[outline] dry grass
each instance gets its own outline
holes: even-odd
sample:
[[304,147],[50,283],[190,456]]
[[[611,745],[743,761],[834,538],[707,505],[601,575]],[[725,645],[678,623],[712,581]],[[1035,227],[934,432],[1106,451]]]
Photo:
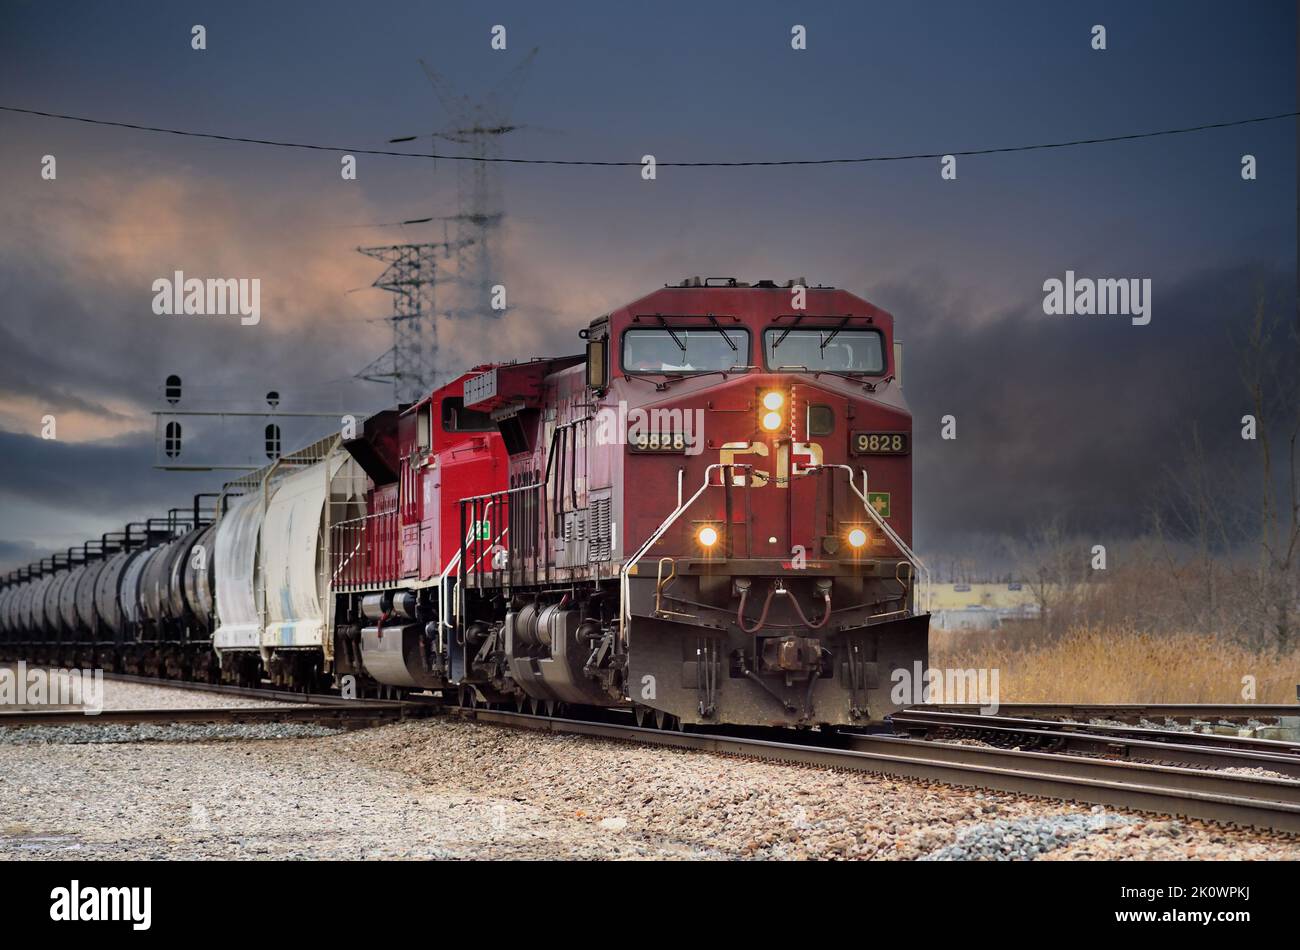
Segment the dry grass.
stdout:
[[1002,631],[968,634],[931,631],[930,667],[942,669],[999,668],[1000,702],[1152,703],[1239,703],[1247,701],[1242,694],[1244,676],[1256,677],[1256,694],[1251,701],[1263,703],[1295,703],[1300,676],[1300,648],[1288,653],[1256,652],[1215,637],[1198,634],[1148,634],[1122,628],[1078,627],[1058,637],[1046,638],[1027,628],[1010,627]]

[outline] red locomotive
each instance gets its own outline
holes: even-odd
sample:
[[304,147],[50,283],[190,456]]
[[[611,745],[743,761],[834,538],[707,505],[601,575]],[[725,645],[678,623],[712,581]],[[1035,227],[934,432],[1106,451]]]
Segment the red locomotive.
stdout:
[[550,711],[560,705],[632,708],[641,723],[847,724],[880,719],[900,705],[891,700],[891,672],[926,660],[928,618],[923,609],[923,567],[911,551],[911,417],[903,398],[892,316],[842,289],[696,278],[655,292],[590,323],[584,355],[479,367],[409,408],[374,415],[346,448],[372,481],[365,517],[333,525],[330,545],[334,608],[334,673],[394,687],[444,690],[467,702],[509,703]]

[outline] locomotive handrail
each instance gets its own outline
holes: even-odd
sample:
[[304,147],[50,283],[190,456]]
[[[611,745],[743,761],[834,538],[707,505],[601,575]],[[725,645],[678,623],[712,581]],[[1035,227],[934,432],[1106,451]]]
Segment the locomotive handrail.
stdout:
[[[473,539],[468,535],[476,527],[473,523],[477,512],[479,522],[485,520],[485,513],[495,504],[501,504],[506,512],[504,516],[506,527],[494,536],[480,539],[488,542],[488,548],[471,563],[467,561],[462,564],[462,571],[473,571],[476,575],[476,582],[484,573],[479,567],[485,555],[492,552],[509,532],[510,521],[514,516],[512,495],[532,493],[545,502],[544,489],[547,482],[540,480],[534,482],[479,495],[462,497],[457,501],[464,525],[467,513],[470,523],[467,529],[466,542]],[[513,574],[516,570],[523,571],[531,551],[534,573],[538,568],[538,558],[542,556],[542,544],[526,531],[516,531],[515,538],[522,544],[532,544],[531,549],[512,552],[522,555],[518,564],[512,556],[508,570]],[[481,510],[476,506],[484,500],[486,504]],[[490,568],[490,572],[499,572],[503,568]]]
[[[335,551],[331,548],[332,560],[336,553],[338,562],[331,577],[331,587],[335,584],[343,571],[362,550],[366,540],[364,529],[367,522],[395,515],[398,511],[397,505],[389,508],[334,522],[331,526],[331,533],[341,535],[349,531],[355,531],[357,535],[356,545],[351,552]],[[364,552],[367,556],[367,563],[363,566],[369,569],[368,556],[370,552],[368,548]],[[369,578],[373,580],[392,580],[396,578]]]
[[850,488],[861,500],[867,513],[921,576],[921,583],[916,605],[922,608],[924,612],[929,612],[930,602],[930,571],[925,564],[871,505],[866,494],[858,489],[855,482],[853,468],[845,464],[818,465],[814,468],[841,469],[848,474]]
[[620,651],[625,651],[627,643],[626,634],[626,625],[631,620],[630,605],[630,583],[628,579],[630,573],[651,546],[658,541],[684,511],[691,506],[708,487],[726,487],[722,485],[712,486],[710,481],[713,470],[719,468],[752,470],[753,466],[748,464],[726,463],[713,463],[706,467],[702,484],[688,500],[678,506],[620,569],[620,616],[618,646]]
[[478,501],[488,499],[489,503],[493,500],[502,496],[530,490],[536,490],[540,484],[544,486],[545,482],[540,481],[529,484],[519,485],[506,489],[474,496],[466,496],[462,497],[458,500],[458,504],[463,505],[468,502]]
[[[462,552],[473,539],[476,527],[472,524],[462,542],[461,546],[440,573],[439,578],[439,618],[438,647],[440,655],[445,649],[444,631],[453,628],[453,624],[449,622],[448,617],[449,604],[447,595],[446,582],[452,571],[458,567],[462,559]],[[485,518],[495,502],[495,498],[489,498],[484,510]],[[469,499],[461,498],[461,503]],[[459,609],[456,615],[459,620]]]

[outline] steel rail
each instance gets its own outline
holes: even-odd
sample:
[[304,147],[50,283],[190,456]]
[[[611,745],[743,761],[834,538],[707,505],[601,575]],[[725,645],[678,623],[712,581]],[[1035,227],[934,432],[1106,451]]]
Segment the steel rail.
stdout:
[[448,712],[480,722],[558,733],[622,740],[652,745],[765,759],[786,763],[847,770],[1086,803],[1300,834],[1300,782],[1057,754],[1024,752],[880,736],[848,735],[849,748],[835,748],[699,733],[673,732],[606,723],[552,718],[494,710],[449,708]]
[[[1225,722],[1252,721],[1271,723],[1283,718],[1300,718],[1300,704],[1150,704],[1130,703],[1108,704],[1054,703],[1001,703],[998,712],[1029,718],[1060,718],[1085,722],[1090,719],[1111,719],[1122,722],[1129,721],[1166,719],[1176,721],[1204,720]],[[976,713],[981,708],[979,703],[957,704],[937,703],[909,708],[957,713]]]
[[315,705],[359,703],[367,700],[347,699],[335,694],[303,693],[268,687],[249,687],[165,678],[135,674],[103,672],[105,679],[151,686],[174,688],[259,699],[267,701]]
[[1085,723],[949,712],[913,708],[890,715],[889,719],[896,726],[931,730],[946,728],[975,735],[986,730],[991,733],[1000,728],[1028,736],[1049,732],[1086,734],[1120,740],[1130,739],[1177,745],[1189,745],[1221,750],[1237,750],[1290,757],[1300,763],[1300,743],[1244,736],[1147,728],[1133,726]]
[[912,717],[905,713],[896,713],[890,718],[896,729],[910,733],[921,732],[941,738],[948,732],[984,740],[999,748],[1019,747],[1021,751],[1058,752],[1157,762],[1198,768],[1260,768],[1300,780],[1300,748],[1286,753],[1210,746],[1194,743],[1201,735],[1194,732],[1186,743],[1132,738],[1121,735],[1102,735],[1086,730],[1028,729],[998,724],[996,720],[973,726],[950,726],[920,717]]

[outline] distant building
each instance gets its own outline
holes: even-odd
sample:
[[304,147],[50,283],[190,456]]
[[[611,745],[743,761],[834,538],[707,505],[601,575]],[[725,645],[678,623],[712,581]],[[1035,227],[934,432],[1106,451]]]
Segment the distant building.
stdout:
[[1004,623],[1037,619],[1041,612],[1029,586],[1019,583],[981,583],[977,584],[931,584],[932,626],[937,629],[954,631],[967,630],[991,630],[1000,628]]

